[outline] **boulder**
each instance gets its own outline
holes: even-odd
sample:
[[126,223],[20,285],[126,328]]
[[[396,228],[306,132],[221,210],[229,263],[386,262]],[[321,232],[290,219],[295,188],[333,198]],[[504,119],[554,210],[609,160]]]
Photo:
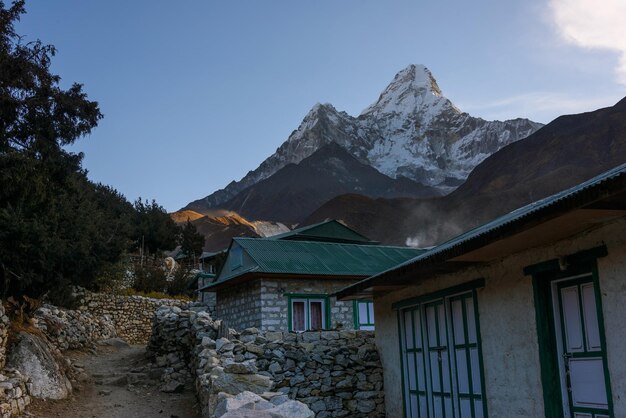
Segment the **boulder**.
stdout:
[[222,393],[217,396],[222,399],[218,401],[218,402],[214,412],[215,417],[221,417],[225,414],[231,411],[243,408],[244,409],[259,411],[271,409],[275,406],[258,395],[248,391],[245,391],[234,396],[229,396]]
[[306,405],[300,402],[291,400],[284,402],[277,406],[267,401],[257,394],[247,391],[245,391],[234,396],[223,393],[218,394],[219,401],[215,409],[214,414],[214,418],[309,418],[313,418],[315,415]]
[[315,413],[310,409],[304,403],[297,401],[291,400],[286,402],[282,403],[269,411],[281,417],[290,418],[311,418],[315,417]]
[[11,350],[10,354],[8,358],[7,366],[18,370],[24,375],[31,379],[30,395],[37,398],[46,399],[64,399],[71,393],[72,387],[70,382],[54,354],[54,348],[43,338],[24,332],[20,332],[17,337],[15,346]]
[[252,360],[248,360],[243,362],[237,363],[238,362],[229,363],[224,366],[224,370],[226,373],[243,374],[253,374],[258,372],[255,362]]

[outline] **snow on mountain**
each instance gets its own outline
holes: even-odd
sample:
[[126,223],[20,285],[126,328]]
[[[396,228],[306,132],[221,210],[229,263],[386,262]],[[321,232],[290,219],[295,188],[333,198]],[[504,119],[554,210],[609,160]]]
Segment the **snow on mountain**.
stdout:
[[489,121],[471,116],[460,110],[444,96],[431,72],[424,65],[411,65],[399,72],[381,94],[377,101],[368,107],[357,117],[338,111],[330,104],[316,104],[305,117],[300,125],[279,148],[256,169],[250,172],[238,182],[231,182],[227,187],[190,204],[186,208],[198,210],[218,207],[244,189],[272,175],[289,163],[298,163],[326,144],[334,142],[346,149],[360,161],[393,178],[403,176],[447,193],[453,190],[466,179],[470,171],[487,157],[504,146],[530,135],[544,125],[525,119],[518,119],[503,121]]

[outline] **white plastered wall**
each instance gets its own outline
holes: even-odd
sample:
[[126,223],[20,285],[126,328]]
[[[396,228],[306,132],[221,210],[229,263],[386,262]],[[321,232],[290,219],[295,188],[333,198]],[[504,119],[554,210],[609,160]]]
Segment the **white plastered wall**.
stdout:
[[485,287],[478,291],[478,303],[484,364],[484,371],[489,417],[542,417],[544,413],[532,283],[531,278],[523,274],[523,267],[605,244],[610,255],[598,261],[601,292],[607,340],[607,348],[615,412],[616,416],[626,416],[626,400],[623,395],[626,390],[626,220],[622,219],[547,247],[533,249],[507,257],[482,268],[471,268],[457,273],[424,280],[419,284],[375,298],[376,338],[380,350],[384,373],[386,411],[388,417],[402,417],[402,382],[397,317],[391,306],[395,302],[437,291],[478,278],[485,278]]

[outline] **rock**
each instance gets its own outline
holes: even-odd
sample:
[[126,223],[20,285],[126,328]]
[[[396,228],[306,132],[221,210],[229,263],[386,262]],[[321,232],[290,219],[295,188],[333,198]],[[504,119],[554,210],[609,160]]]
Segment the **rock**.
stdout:
[[282,404],[290,400],[290,399],[287,395],[283,394],[280,394],[270,399],[270,402],[275,405],[277,406]]
[[99,341],[98,344],[102,345],[103,346],[109,346],[120,349],[125,348],[129,348],[130,346],[127,342],[120,338],[109,338],[111,339],[107,339]]
[[212,393],[224,392],[232,394],[237,394],[245,391],[249,391],[258,394],[270,391],[272,387],[272,383],[269,377],[256,374],[241,374],[227,373],[220,367],[216,367],[211,374]]
[[278,415],[271,412],[271,410],[260,411],[247,409],[239,409],[228,412],[220,417],[223,418],[285,418],[281,415]]
[[226,338],[221,338],[216,341],[216,349],[218,353],[222,353],[226,351],[231,351],[234,349],[234,345],[231,341]]
[[30,395],[42,399],[63,399],[67,397],[71,391],[72,387],[70,382],[56,358],[54,354],[54,349],[47,341],[40,337],[30,334],[24,332],[20,332],[17,337],[17,342],[9,354],[8,359],[7,366],[18,370],[30,379]]
[[281,417],[290,418],[314,418],[316,414],[303,403],[298,401],[290,400],[279,405],[269,411]]
[[244,362],[238,363],[230,363],[224,366],[224,370],[226,373],[245,374],[254,374],[258,372],[255,362],[253,360],[249,360]]
[[160,390],[165,393],[180,393],[184,391],[184,383],[178,382],[180,381],[171,380],[170,381],[161,386]]
[[259,411],[271,409],[275,406],[258,395],[248,391],[245,391],[233,397],[223,396],[221,400],[218,403],[215,409],[215,417],[220,417],[227,413],[241,408],[251,410]]

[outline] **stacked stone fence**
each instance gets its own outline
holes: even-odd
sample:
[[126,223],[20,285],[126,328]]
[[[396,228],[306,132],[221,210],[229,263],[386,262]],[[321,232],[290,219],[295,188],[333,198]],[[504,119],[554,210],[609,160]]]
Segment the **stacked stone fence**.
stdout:
[[0,418],[9,418],[13,416],[17,416],[23,412],[31,400],[28,391],[29,379],[18,371],[14,369],[5,368],[7,353],[7,343],[9,322],[9,318],[6,316],[2,300],[0,300]]
[[224,393],[234,395],[247,390],[261,395],[267,392],[304,403],[314,412],[317,418],[340,417],[384,417],[384,399],[382,367],[374,341],[374,334],[370,331],[328,331],[299,333],[277,332],[262,332],[252,327],[239,332],[230,329],[224,338],[218,338],[218,332],[223,326],[222,321],[214,321],[207,312],[196,312],[164,307],[158,310],[154,318],[153,333],[148,349],[158,363],[165,367],[164,384],[180,379],[195,378],[196,389],[205,417],[219,416],[215,412]]
[[150,338],[152,330],[152,320],[155,313],[161,306],[184,307],[188,305],[188,301],[169,299],[158,299],[139,296],[127,296],[104,293],[95,293],[82,289],[77,289],[75,295],[79,304],[78,311],[88,312],[97,317],[107,316],[114,322],[117,336],[132,344],[146,344]]

